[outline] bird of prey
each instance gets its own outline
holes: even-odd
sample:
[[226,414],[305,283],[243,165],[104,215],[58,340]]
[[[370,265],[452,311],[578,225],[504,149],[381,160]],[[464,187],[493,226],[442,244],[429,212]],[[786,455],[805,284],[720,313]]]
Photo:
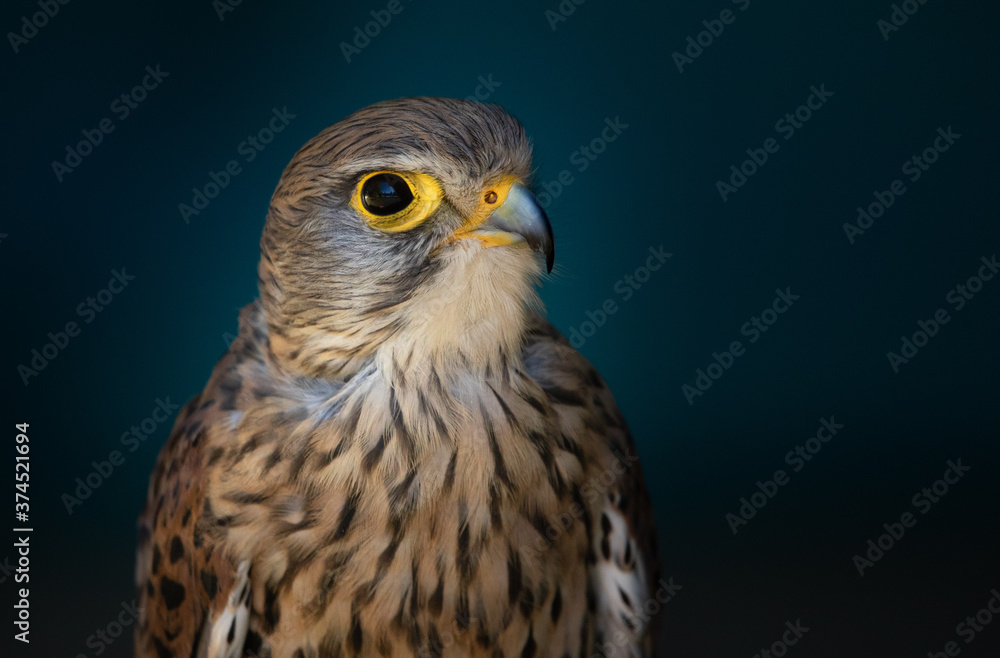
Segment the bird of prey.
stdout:
[[136,656],[156,658],[327,658],[337,656],[411,657],[653,656],[656,629],[657,552],[651,507],[632,437],[602,376],[544,318],[536,288],[553,263],[554,247],[550,220],[530,190],[531,145],[521,124],[498,106],[443,98],[408,98],[371,105],[324,130],[298,151],[282,174],[266,215],[258,273],[259,299],[241,311],[238,336],[216,366],[203,392],[184,406],[154,468],[138,532],[137,579],[142,611],[136,631]]

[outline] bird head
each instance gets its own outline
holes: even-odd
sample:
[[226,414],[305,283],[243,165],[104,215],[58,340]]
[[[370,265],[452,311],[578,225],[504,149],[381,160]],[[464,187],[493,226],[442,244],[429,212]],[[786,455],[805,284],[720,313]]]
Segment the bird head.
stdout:
[[445,98],[405,98],[368,106],[321,132],[293,157],[274,192],[261,242],[260,291],[267,318],[271,351],[295,373],[334,378],[350,376],[376,357],[397,363],[452,361],[483,369],[517,354],[529,315],[539,303],[535,289],[542,272],[551,270],[554,251],[552,230],[544,211],[529,189],[532,147],[520,123],[498,106]]

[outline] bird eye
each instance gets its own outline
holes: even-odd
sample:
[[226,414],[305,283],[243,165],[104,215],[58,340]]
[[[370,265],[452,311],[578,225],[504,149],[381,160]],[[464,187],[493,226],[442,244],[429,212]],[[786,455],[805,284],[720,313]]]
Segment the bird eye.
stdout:
[[367,174],[357,183],[350,205],[373,228],[388,233],[404,232],[418,226],[431,217],[443,198],[443,191],[438,181],[429,175],[417,172],[398,172],[383,170]]
[[387,172],[383,172],[372,176],[365,180],[361,189],[361,200],[365,209],[376,216],[383,217],[397,213],[408,207],[414,198],[413,193],[406,181],[401,176]]

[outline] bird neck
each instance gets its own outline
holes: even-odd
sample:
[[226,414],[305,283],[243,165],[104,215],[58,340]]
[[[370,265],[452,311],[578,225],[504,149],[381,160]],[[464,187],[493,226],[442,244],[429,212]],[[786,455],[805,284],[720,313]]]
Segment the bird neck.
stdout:
[[483,376],[499,373],[519,358],[529,322],[542,308],[531,271],[501,273],[496,266],[469,266],[459,271],[452,270],[452,278],[432,280],[404,300],[376,313],[358,314],[351,306],[329,311],[309,322],[301,321],[305,314],[293,315],[285,313],[279,297],[264,297],[271,351],[280,365],[290,373],[333,380],[345,380],[372,366],[393,377],[413,369],[424,371],[459,372]]

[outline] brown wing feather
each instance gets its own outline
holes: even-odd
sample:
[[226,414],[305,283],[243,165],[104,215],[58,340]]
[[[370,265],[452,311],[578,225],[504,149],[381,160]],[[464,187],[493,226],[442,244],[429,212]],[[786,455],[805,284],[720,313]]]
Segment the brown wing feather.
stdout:
[[194,656],[204,625],[214,609],[224,605],[226,593],[232,582],[235,567],[205,541],[203,497],[206,433],[210,431],[219,415],[218,405],[210,393],[211,386],[183,408],[159,457],[151,477],[145,509],[139,518],[136,578],[141,612],[135,635],[135,655],[139,657]]
[[658,550],[653,510],[633,438],[611,392],[598,372],[558,331],[542,318],[537,318],[530,331],[524,353],[527,369],[546,392],[560,420],[564,440],[586,465],[585,482],[581,490],[593,513],[592,536],[594,560],[590,569],[591,612],[595,614],[594,644],[610,656],[654,656],[660,606],[653,593],[660,578]]

